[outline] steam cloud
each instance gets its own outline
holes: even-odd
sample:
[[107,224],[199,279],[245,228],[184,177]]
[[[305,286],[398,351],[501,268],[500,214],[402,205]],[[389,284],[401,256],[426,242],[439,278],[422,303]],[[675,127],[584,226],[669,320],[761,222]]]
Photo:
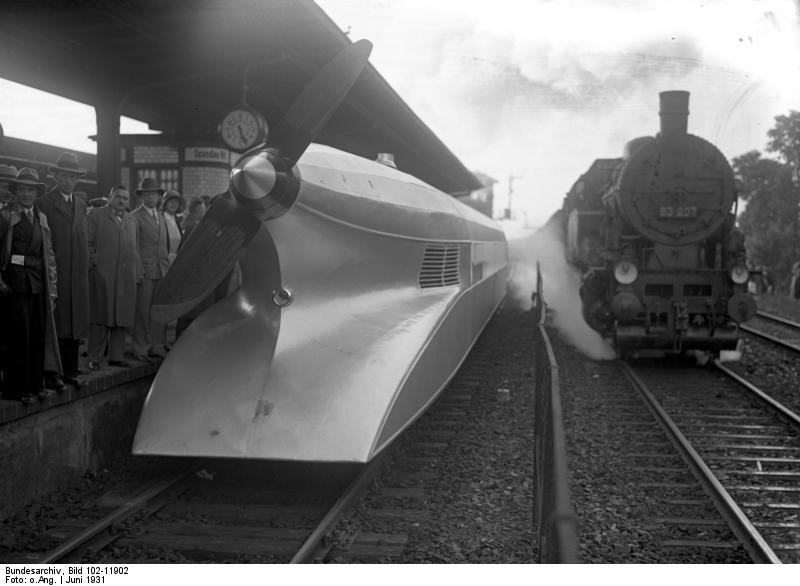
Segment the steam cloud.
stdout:
[[533,233],[509,239],[509,251],[513,266],[509,287],[513,299],[523,309],[531,308],[531,296],[536,288],[536,264],[539,263],[543,278],[544,300],[553,313],[553,324],[561,337],[590,358],[602,360],[614,359],[616,355],[612,347],[595,331],[586,324],[582,316],[579,293],[580,273],[565,261],[564,246],[558,212],[544,226]]
[[800,13],[785,1],[717,0],[668,4],[642,0],[552,1],[495,0],[490,11],[484,2],[465,0],[405,0],[401,3],[384,0],[320,0],[320,4],[341,26],[352,27],[351,38],[363,36],[376,42],[371,61],[416,113],[468,167],[498,179],[496,193],[505,193],[509,175],[514,175],[513,210],[526,213],[532,224],[543,224],[559,206],[564,193],[595,158],[619,156],[626,141],[638,137],[658,132],[658,91],[679,89],[691,91],[689,131],[715,143],[727,157],[762,148],[773,117],[796,104],[800,83],[796,80]]

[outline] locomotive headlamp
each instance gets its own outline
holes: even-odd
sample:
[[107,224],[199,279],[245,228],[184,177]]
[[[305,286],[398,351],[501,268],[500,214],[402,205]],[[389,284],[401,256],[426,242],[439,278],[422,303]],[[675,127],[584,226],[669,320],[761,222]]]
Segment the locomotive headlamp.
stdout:
[[749,279],[749,272],[746,267],[739,265],[735,265],[731,270],[730,276],[733,283],[738,284],[745,284]]
[[614,270],[614,275],[615,279],[619,284],[628,285],[633,283],[638,278],[638,269],[635,263],[626,260],[622,260],[615,265]]

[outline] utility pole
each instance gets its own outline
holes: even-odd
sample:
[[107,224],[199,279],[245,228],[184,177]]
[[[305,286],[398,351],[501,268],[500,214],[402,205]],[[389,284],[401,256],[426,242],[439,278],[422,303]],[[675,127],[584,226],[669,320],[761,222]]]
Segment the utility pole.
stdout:
[[512,196],[514,192],[513,188],[513,184],[514,180],[522,178],[522,176],[518,175],[509,174],[508,185],[508,198],[507,207],[505,210],[505,219],[512,219]]
[[512,174],[509,174],[508,185],[508,200],[507,207],[505,211],[505,219],[512,219],[512,213],[511,215],[512,205],[513,181],[516,177]]

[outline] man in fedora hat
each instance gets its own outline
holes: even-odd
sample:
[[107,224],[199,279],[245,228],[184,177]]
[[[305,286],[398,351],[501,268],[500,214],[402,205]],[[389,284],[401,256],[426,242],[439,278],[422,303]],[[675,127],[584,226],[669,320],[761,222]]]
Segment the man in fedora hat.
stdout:
[[[80,341],[89,335],[89,259],[87,215],[86,202],[74,196],[75,186],[86,171],[80,167],[77,156],[72,153],[63,153],[51,169],[57,185],[36,203],[48,219],[51,228],[59,282],[59,295],[56,302],[55,315],[61,359],[64,371],[63,380],[76,387],[80,386],[78,360]],[[53,373],[49,372],[46,377],[46,386],[57,389],[63,385]]]
[[108,345],[108,365],[128,368],[129,364],[124,358],[126,332],[134,326],[137,284],[141,278],[143,270],[139,254],[137,222],[128,210],[129,192],[125,186],[119,185],[110,190],[107,206],[90,208],[88,215],[90,253],[92,268],[90,272],[91,291],[92,295],[90,332],[88,346],[89,370],[99,370],[104,353]]
[[49,369],[57,373],[61,371],[51,300],[56,297],[56,269],[47,218],[35,205],[36,198],[44,193],[45,185],[39,181],[38,173],[32,168],[22,168],[10,186],[16,200],[13,206],[0,210],[0,293],[5,297],[6,313],[2,330],[8,338],[9,361],[6,366],[7,379],[3,398],[20,400],[25,403],[33,403],[37,397],[45,399],[54,392],[43,388],[44,369]]
[[13,166],[2,164],[0,164],[0,210],[12,203],[12,195],[9,188],[10,182],[16,178],[17,174],[17,169]]
[[169,261],[167,245],[167,226],[164,216],[157,208],[158,200],[165,192],[152,177],[144,177],[135,192],[141,200],[141,204],[132,214],[137,220],[139,250],[144,273],[137,288],[136,311],[133,338],[134,353],[138,359],[157,358],[164,358],[166,352],[164,347],[166,328],[164,324],[155,321],[150,318],[150,306],[154,290],[169,268]]

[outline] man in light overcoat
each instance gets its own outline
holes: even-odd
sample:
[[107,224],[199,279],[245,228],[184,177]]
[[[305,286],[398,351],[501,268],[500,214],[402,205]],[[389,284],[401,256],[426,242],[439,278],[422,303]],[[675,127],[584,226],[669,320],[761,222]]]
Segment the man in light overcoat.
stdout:
[[[71,153],[63,153],[51,169],[57,185],[37,201],[37,206],[47,217],[50,226],[57,268],[59,293],[55,307],[55,316],[61,360],[64,372],[63,380],[76,387],[81,385],[77,378],[80,373],[78,363],[80,340],[88,337],[89,325],[89,262],[87,214],[87,206],[83,200],[72,195],[80,177],[87,172],[79,166],[77,156]],[[60,390],[63,385],[52,372],[46,372],[45,385]]]
[[88,224],[88,240],[90,255],[91,313],[88,352],[90,370],[99,370],[108,343],[108,365],[126,367],[130,365],[124,358],[126,332],[134,326],[137,286],[143,274],[142,262],[139,256],[138,223],[127,209],[130,198],[128,190],[123,185],[111,189],[107,206],[90,208],[87,218]]
[[165,191],[158,186],[152,177],[144,177],[135,193],[143,202],[132,214],[137,221],[139,249],[143,270],[143,276],[137,288],[136,312],[133,339],[134,353],[138,359],[154,358],[163,359],[166,353],[164,346],[166,330],[165,325],[150,319],[150,307],[154,290],[169,269],[169,260],[167,246],[167,226],[162,213],[158,208],[158,201]]

